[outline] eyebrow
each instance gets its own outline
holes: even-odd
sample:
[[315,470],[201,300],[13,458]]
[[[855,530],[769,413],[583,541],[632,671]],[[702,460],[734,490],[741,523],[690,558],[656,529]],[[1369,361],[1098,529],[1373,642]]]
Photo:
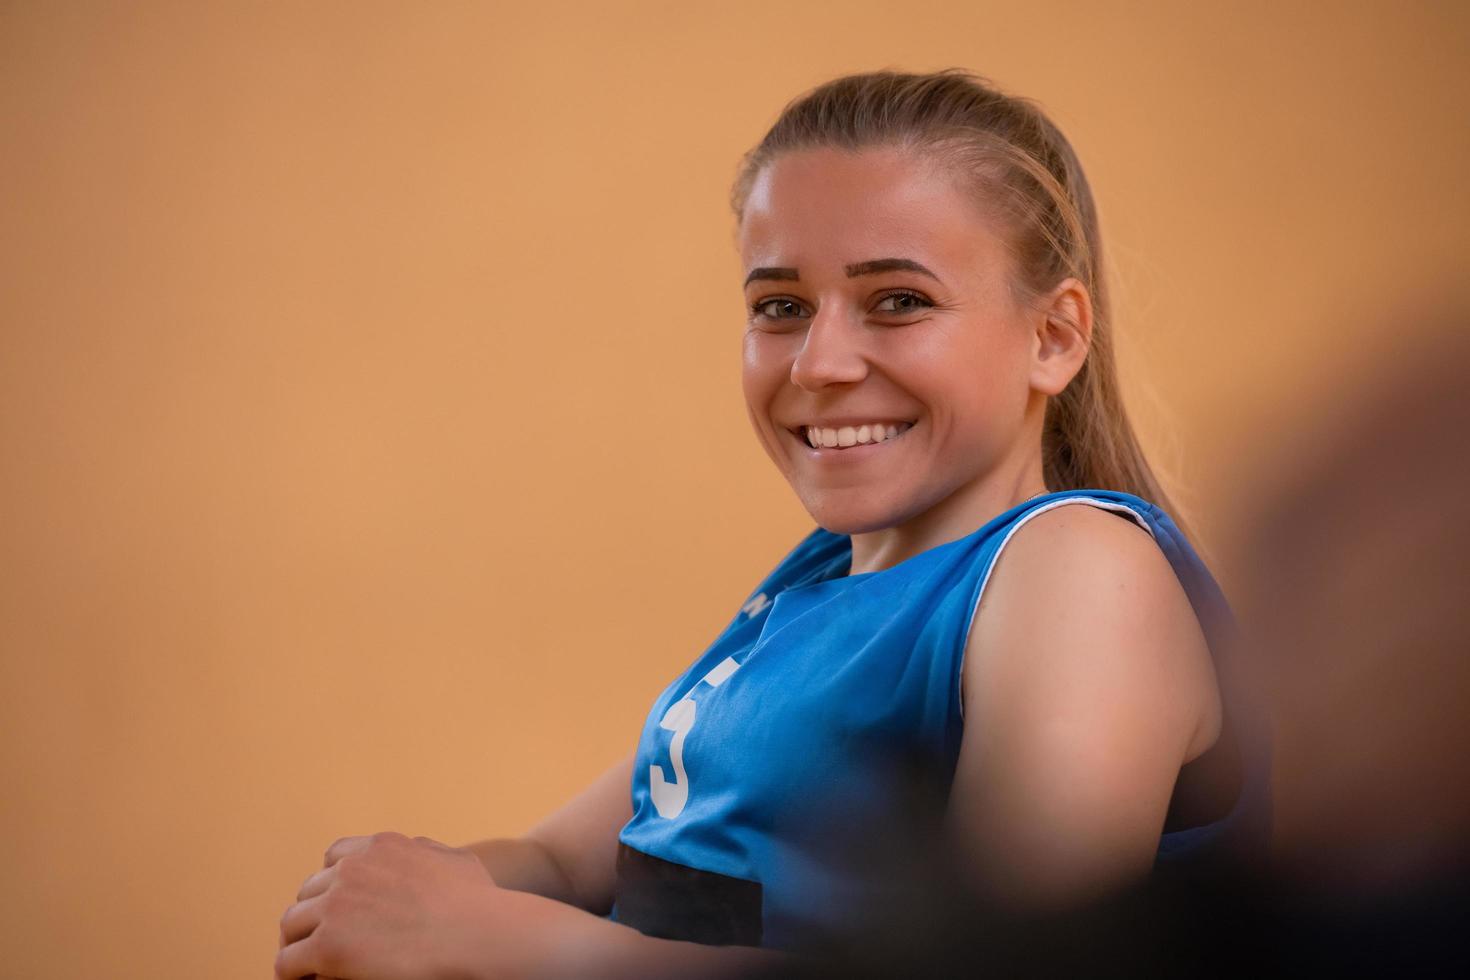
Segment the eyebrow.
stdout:
[[[892,271],[910,271],[925,275],[938,282],[942,282],[936,274],[921,264],[911,259],[894,257],[871,260],[845,266],[845,273],[850,278]],[[798,269],[791,267],[758,267],[750,271],[743,285],[748,285],[755,280],[799,281]]]

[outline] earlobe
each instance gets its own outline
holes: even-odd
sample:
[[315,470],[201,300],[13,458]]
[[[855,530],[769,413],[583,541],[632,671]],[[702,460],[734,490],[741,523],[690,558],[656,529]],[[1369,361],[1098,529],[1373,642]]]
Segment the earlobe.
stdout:
[[1045,395],[1056,395],[1065,389],[1084,364],[1090,346],[1093,320],[1090,296],[1079,280],[1069,277],[1056,287],[1042,306],[1038,318],[1031,386]]

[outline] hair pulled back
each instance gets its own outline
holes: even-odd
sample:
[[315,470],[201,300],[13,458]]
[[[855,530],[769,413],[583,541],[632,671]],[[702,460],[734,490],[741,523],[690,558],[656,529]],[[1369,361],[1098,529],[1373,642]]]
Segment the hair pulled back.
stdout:
[[1094,197],[1074,150],[1055,124],[1030,100],[1001,93],[987,80],[958,68],[923,75],[885,71],[847,75],[824,84],[790,102],[764,137],[741,161],[730,201],[738,219],[758,174],[784,152],[815,148],[857,149],[894,145],[951,167],[974,191],[983,210],[998,222],[1016,272],[1010,287],[1018,302],[1029,305],[1069,276],[1081,281],[1093,301],[1093,327],[1087,360],[1066,389],[1048,400],[1042,439],[1044,480],[1051,491],[1091,488],[1119,490],[1140,496],[1173,513],[1171,506],[1141,450],[1123,406],[1111,337],[1111,320]]

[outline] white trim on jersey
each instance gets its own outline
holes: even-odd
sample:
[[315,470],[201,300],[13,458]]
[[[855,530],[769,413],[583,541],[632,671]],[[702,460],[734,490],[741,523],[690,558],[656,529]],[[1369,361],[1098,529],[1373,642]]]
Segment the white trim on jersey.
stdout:
[[1125,514],[1131,518],[1153,538],[1155,533],[1145,520],[1133,507],[1120,502],[1085,496],[1077,496],[1050,501],[1025,514],[1011,526],[997,548],[981,580],[967,620],[956,678],[956,692],[961,720],[964,716],[964,701],[960,693],[963,674],[964,659],[968,646],[968,638],[986,586],[1005,547],[1011,538],[1022,526],[1033,518],[1052,509],[1072,504],[1087,504],[1111,511]]

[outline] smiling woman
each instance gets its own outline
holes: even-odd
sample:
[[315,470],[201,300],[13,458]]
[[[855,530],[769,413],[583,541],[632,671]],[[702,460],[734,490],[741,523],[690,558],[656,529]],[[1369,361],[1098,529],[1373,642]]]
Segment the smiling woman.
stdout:
[[[1012,909],[1057,911],[1115,892],[1159,869],[1239,862],[1265,845],[1267,760],[1251,710],[1232,680],[1229,606],[1174,520],[1125,418],[1113,368],[1095,208],[1082,169],[1065,138],[1037,108],[959,70],[920,75],[882,72],[838,78],[792,103],[742,165],[734,191],[747,313],[742,384],[754,433],[817,525],[749,593],[715,641],[654,701],[635,754],[519,840],[486,841],[461,850],[387,834],[338,842],[282,923],[281,976],[380,968],[391,924],[455,975],[706,974],[765,962],[770,951],[831,951],[893,907],[892,867],[874,855],[930,833],[973,891]],[[401,909],[371,924],[360,908]],[[322,929],[333,894],[338,926]]]
[[[1004,508],[998,494],[1019,499],[1044,490],[1039,454],[1027,452],[1038,436],[1046,395],[1065,387],[1088,345],[1082,329],[1053,329],[1042,357],[1031,363],[1036,335],[1026,322],[1037,315],[1017,302],[1008,286],[1013,276],[1004,242],[953,176],[908,148],[879,145],[858,150],[820,146],[786,151],[759,170],[742,210],[740,245],[752,273],[745,286],[752,311],[745,347],[744,389],[752,420],[767,452],[821,527],[855,536],[854,569],[886,565],[973,529]],[[830,432],[843,444],[844,430],[873,421],[912,427],[880,452],[844,453],[827,445]],[[1071,280],[1052,302],[1075,323],[1086,312],[1087,294]],[[790,434],[811,429],[822,435],[822,447]],[[979,481],[980,495],[956,492]],[[926,533],[908,525],[922,514]],[[889,258],[897,245],[907,254]]]

